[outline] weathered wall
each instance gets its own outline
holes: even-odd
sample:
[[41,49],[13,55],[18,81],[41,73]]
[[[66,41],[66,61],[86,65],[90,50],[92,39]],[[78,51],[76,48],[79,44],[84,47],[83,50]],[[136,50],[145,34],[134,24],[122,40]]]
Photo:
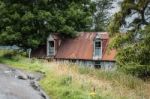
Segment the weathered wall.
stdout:
[[102,61],[101,63],[102,69],[108,70],[115,69],[115,62],[109,61]]
[[[77,64],[83,66],[94,67],[95,63],[95,61],[85,60],[62,60],[64,59],[60,60],[58,58],[57,62],[58,61],[68,62],[69,61]],[[110,70],[112,70],[116,68],[115,66],[115,62],[113,61],[101,61],[101,69]]]
[[40,46],[36,49],[31,51],[31,57],[38,58],[46,58],[46,45],[42,45],[44,46]]

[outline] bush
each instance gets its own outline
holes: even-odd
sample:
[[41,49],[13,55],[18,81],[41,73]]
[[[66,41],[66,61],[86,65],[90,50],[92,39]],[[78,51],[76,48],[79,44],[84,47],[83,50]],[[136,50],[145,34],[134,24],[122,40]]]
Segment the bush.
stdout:
[[8,59],[19,60],[20,56],[21,57],[27,56],[27,53],[25,51],[21,50],[16,50],[8,49],[10,50],[7,49],[5,50],[0,50],[0,57],[3,58]]
[[130,74],[137,77],[144,79],[148,78],[149,76],[150,78],[150,65],[141,65],[134,63],[129,63],[125,65],[120,67],[119,70],[120,70],[128,74]]

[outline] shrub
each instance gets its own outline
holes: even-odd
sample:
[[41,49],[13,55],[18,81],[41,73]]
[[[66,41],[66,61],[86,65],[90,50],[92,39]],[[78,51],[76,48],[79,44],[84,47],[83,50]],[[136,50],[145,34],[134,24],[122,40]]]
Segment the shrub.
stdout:
[[26,52],[22,50],[18,49],[19,50],[15,50],[9,49],[10,50],[6,49],[8,50],[0,50],[0,57],[2,57],[8,59],[16,59],[22,57],[27,56]]
[[144,79],[148,78],[149,76],[150,78],[150,65],[141,65],[134,63],[129,63],[125,65],[120,67],[119,69],[118,67],[119,70],[124,72],[128,74],[130,74],[137,77]]

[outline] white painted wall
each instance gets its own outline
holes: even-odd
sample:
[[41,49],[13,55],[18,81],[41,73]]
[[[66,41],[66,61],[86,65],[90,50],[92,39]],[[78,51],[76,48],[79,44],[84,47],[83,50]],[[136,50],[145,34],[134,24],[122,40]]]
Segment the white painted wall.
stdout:
[[[101,61],[101,69],[108,70],[114,70],[116,68],[115,63],[116,62],[105,61]],[[81,66],[83,66],[94,67],[95,63],[95,61],[86,61],[80,60],[76,60],[75,63]],[[62,60],[65,62],[67,62],[67,60]],[[70,62],[71,62],[71,61],[70,60]]]
[[105,62],[101,62],[102,69],[109,70],[110,70],[114,68],[115,68],[115,62],[103,61]]

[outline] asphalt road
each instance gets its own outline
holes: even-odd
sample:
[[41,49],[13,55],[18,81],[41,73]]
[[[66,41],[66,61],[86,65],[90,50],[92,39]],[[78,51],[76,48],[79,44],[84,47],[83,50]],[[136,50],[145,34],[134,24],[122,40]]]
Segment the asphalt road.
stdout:
[[6,65],[0,64],[0,99],[49,99],[49,98],[43,91],[39,86],[37,83],[37,80],[39,76],[32,75],[32,77],[28,76],[32,74],[28,74],[20,70],[11,68],[10,67]]

